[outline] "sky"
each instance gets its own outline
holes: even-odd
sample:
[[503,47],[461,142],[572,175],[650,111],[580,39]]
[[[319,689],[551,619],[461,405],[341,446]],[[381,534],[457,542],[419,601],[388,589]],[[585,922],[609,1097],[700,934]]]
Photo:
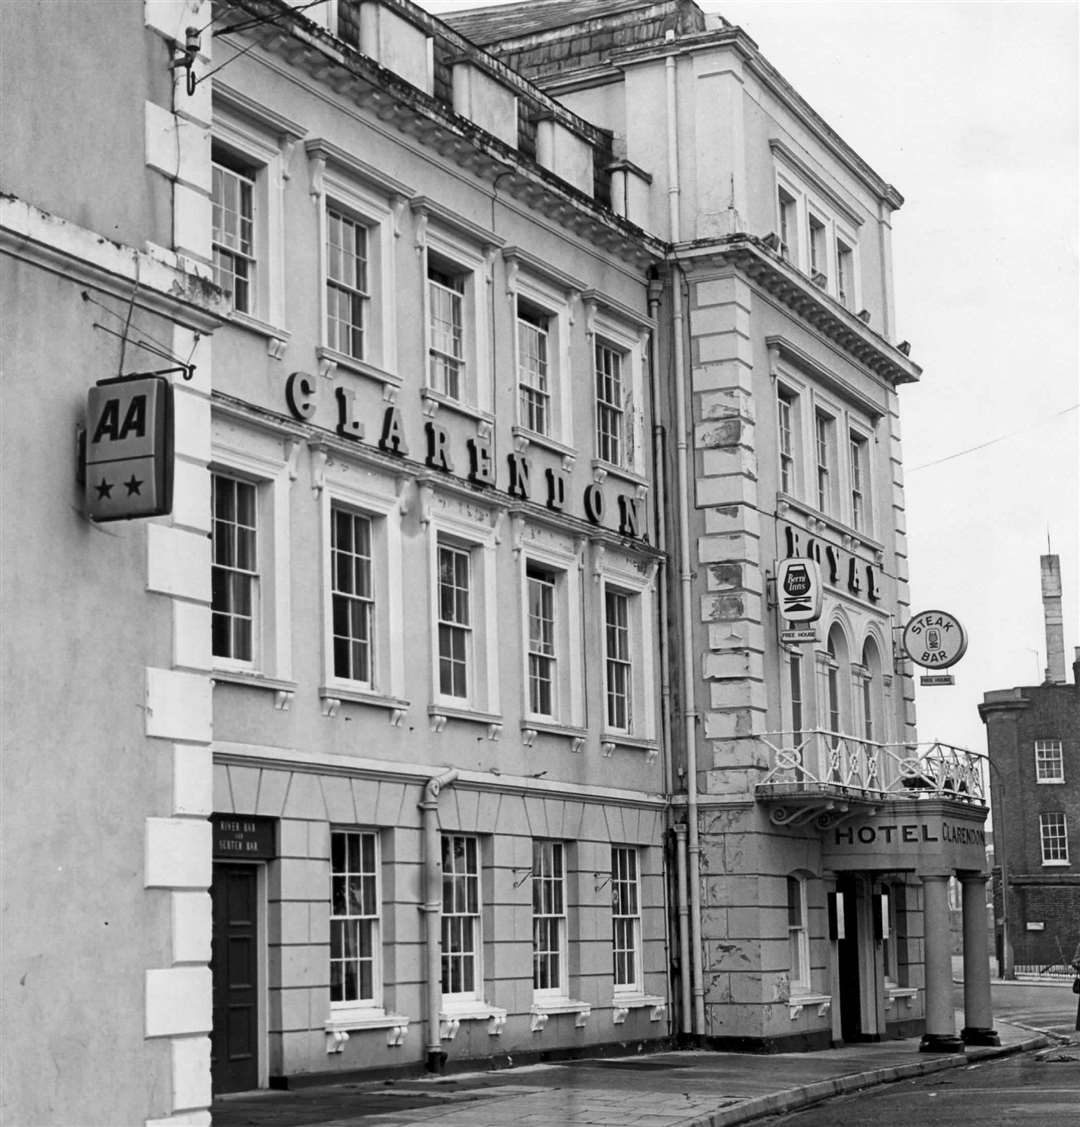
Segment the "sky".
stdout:
[[[917,687],[918,736],[985,752],[987,740],[976,708],[986,691],[1042,683],[1046,662],[1039,559],[1049,544],[1061,560],[1068,676],[1078,638],[1080,578],[1080,288],[1078,284],[1080,3],[1003,2],[698,0],[701,7],[741,26],[807,101],[907,201],[892,221],[898,339],[909,339],[923,378],[900,389],[912,612],[938,608],[958,616],[970,640],[951,687]],[[433,14],[488,4],[464,0],[419,0]]]

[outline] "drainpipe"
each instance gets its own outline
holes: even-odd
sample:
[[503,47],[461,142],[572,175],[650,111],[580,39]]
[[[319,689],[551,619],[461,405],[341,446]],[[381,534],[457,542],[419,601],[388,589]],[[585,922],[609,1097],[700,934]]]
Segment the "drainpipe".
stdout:
[[439,1016],[442,1002],[441,983],[441,950],[442,872],[438,814],[438,797],[442,788],[452,785],[458,779],[459,771],[452,769],[430,779],[425,786],[422,798],[418,804],[422,812],[422,825],[425,901],[420,907],[425,916],[426,996],[425,1015],[427,1023],[426,1065],[428,1072],[441,1073],[446,1056],[441,1047]]
[[[660,421],[661,384],[657,360],[655,334],[650,334],[649,357],[653,424],[652,431],[652,450],[657,548],[662,553],[667,553],[665,458],[666,453],[664,428]],[[662,559],[660,579],[657,585],[658,611],[658,640],[660,655],[661,683],[661,731],[665,794],[670,796],[674,787],[673,768],[671,758],[671,728],[670,724],[671,690],[669,645],[664,627],[667,619],[666,567]],[[648,281],[648,307],[650,321],[655,325],[662,295],[663,285],[659,278]]]
[[[658,614],[657,618],[661,684],[661,746],[664,792],[670,813],[674,782],[671,734],[671,667],[669,642],[666,631],[667,615],[667,561],[662,557],[657,585]],[[652,456],[657,547],[666,557],[667,549],[666,476],[665,469],[666,447],[664,428],[660,420],[661,385],[655,332],[650,334],[648,360],[649,364],[652,414]],[[680,1011],[680,1031],[687,1034],[690,1009],[688,946],[686,928],[685,827],[676,825],[676,870],[681,872],[676,885],[676,938],[679,944],[680,989],[683,995]],[[656,326],[664,286],[659,277],[650,277],[647,289],[649,320]],[[673,993],[670,922],[666,931],[668,996]],[[670,885],[665,881],[665,919],[670,921]],[[674,1011],[672,1006],[669,1010],[669,1032]]]
[[[680,623],[683,647],[682,664],[682,689],[684,713],[687,798],[691,962],[693,999],[693,1033],[704,1034],[704,994],[702,957],[696,737],[697,733],[694,688],[694,656],[692,626],[692,574],[690,562],[689,507],[690,503],[686,403],[685,320],[683,297],[684,276],[676,261],[672,278],[672,325],[674,352],[675,411],[677,426],[677,473],[678,543],[680,563]],[[669,233],[672,244],[677,245],[681,240],[676,57],[671,53],[665,60],[668,175]],[[666,38],[669,43],[674,43],[674,31],[668,31]]]
[[680,976],[681,1001],[680,1018],[680,1033],[687,1034],[692,1032],[692,1011],[688,919],[687,874],[687,827],[685,823],[675,823],[676,845],[677,896],[680,967],[682,972]]

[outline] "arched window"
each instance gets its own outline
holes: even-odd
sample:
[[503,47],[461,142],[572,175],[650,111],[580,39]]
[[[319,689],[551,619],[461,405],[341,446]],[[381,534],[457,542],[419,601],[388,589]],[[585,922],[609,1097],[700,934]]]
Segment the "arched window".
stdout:
[[881,658],[876,641],[872,638],[867,638],[863,648],[862,659],[864,674],[862,681],[862,703],[864,738],[869,741],[886,742],[882,667]]
[[841,734],[850,734],[850,662],[846,639],[840,626],[835,623],[828,633],[826,648],[827,652],[826,673],[826,705],[828,730],[835,735],[829,742],[835,747],[838,741],[835,737]]

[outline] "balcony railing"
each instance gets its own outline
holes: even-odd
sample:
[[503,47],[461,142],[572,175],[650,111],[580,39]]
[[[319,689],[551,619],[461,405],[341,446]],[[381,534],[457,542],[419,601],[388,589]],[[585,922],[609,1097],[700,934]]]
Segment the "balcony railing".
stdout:
[[938,742],[914,744],[884,744],[823,730],[765,733],[751,737],[767,751],[767,772],[755,789],[759,799],[819,795],[878,802],[888,799],[920,800],[942,798],[976,804],[986,804],[983,757],[969,750]]

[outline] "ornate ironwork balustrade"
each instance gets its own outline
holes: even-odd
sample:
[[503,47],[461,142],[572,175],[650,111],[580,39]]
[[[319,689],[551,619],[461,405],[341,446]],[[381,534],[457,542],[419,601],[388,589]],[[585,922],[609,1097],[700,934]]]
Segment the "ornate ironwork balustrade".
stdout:
[[755,788],[756,797],[764,801],[781,801],[810,813],[810,808],[819,813],[842,800],[845,811],[852,802],[859,808],[895,800],[918,801],[935,798],[985,805],[987,800],[983,764],[985,757],[966,749],[935,741],[924,743],[885,744],[819,729],[810,731],[762,733],[752,737],[766,754],[766,772]]

